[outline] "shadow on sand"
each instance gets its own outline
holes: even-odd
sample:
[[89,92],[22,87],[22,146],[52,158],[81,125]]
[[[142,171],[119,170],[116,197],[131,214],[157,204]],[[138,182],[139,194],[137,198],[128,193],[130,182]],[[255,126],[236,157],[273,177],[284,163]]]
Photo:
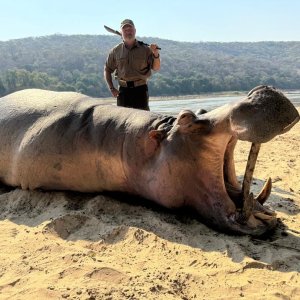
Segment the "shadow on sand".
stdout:
[[[121,193],[85,194],[74,192],[58,192],[24,191],[2,187],[0,195],[0,221],[7,219],[14,223],[34,227],[44,223],[42,234],[51,234],[70,241],[84,240],[94,243],[116,244],[127,237],[130,230],[134,229],[133,237],[140,243],[147,242],[144,238],[152,234],[170,242],[185,245],[205,251],[213,251],[226,252],[233,262],[242,262],[245,257],[251,257],[256,263],[249,264],[248,268],[264,268],[283,272],[300,271],[300,232],[290,229],[280,221],[276,229],[258,238],[249,236],[238,236],[223,234],[205,226],[194,212],[186,209],[181,209],[177,211],[171,211],[139,197]],[[272,209],[283,212],[291,216],[295,215],[299,208],[295,203],[275,195],[271,195],[269,202]],[[290,196],[287,191],[276,191]]]

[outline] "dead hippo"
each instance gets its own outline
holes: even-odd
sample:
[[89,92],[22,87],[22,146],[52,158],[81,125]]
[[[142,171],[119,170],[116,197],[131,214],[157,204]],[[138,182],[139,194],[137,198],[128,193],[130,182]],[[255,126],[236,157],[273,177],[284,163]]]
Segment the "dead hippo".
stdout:
[[[250,185],[260,143],[265,143],[277,135],[286,132],[299,121],[299,114],[293,105],[282,93],[271,87],[259,86],[251,91],[246,98],[239,102],[221,107],[210,112],[197,115],[188,110],[180,112],[176,118],[168,117],[152,112],[99,104],[98,100],[74,92],[55,92],[40,90],[25,90],[14,93],[0,99],[0,136],[1,140],[0,153],[0,178],[3,183],[25,189],[66,190],[85,192],[120,191],[136,194],[170,208],[189,206],[196,210],[203,220],[222,231],[259,235],[275,226],[277,220],[273,212],[262,205],[270,193],[271,181],[269,180],[259,195],[255,199],[250,191]],[[252,142],[247,168],[242,186],[238,183],[235,172],[233,152],[238,139]]]

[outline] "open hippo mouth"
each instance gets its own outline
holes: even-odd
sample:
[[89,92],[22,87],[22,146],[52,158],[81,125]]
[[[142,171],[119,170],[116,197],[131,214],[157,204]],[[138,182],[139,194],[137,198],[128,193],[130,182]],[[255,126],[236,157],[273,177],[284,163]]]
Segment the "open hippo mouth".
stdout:
[[224,157],[223,174],[224,172],[224,183],[228,196],[234,203],[237,210],[236,221],[241,224],[247,224],[254,227],[254,228],[258,226],[260,222],[271,229],[276,225],[276,213],[263,205],[270,195],[272,187],[272,182],[270,176],[265,183],[260,192],[256,197],[250,191],[254,171],[261,143],[252,143],[249,154],[243,179],[242,184],[238,182],[235,170],[234,161],[234,149],[237,142],[237,139],[233,137],[228,144]]
[[[222,205],[223,211],[216,214],[222,217],[226,224],[216,224],[223,226],[232,231],[259,235],[275,227],[277,223],[276,213],[263,205],[270,195],[272,187],[272,183],[271,178],[268,179],[259,193],[255,196],[250,191],[255,167],[261,144],[269,141],[277,135],[287,132],[290,129],[299,121],[299,114],[293,105],[282,93],[271,87],[263,86],[259,86],[250,91],[245,99],[235,104],[228,105],[207,113],[200,112],[197,116],[201,122],[209,122],[213,132],[222,134],[222,140],[224,137],[224,133],[228,137],[223,159],[223,179],[224,189],[227,193],[227,195],[220,196],[230,202]],[[248,157],[247,163],[242,183],[238,182],[235,169],[234,160],[234,150],[238,140],[248,141],[252,143]],[[235,211],[229,204],[233,202],[235,206]],[[221,202],[220,198],[214,202]]]

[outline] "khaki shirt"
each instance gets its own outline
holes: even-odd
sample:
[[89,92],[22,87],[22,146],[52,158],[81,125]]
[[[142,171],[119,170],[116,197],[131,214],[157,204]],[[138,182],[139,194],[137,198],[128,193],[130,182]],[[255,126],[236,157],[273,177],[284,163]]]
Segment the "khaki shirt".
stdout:
[[116,79],[128,81],[134,81],[142,79],[146,81],[151,75],[151,70],[153,63],[153,59],[152,52],[150,48],[136,41],[135,45],[130,49],[126,48],[125,44],[121,43],[113,48],[110,52],[106,61],[105,65],[107,70],[112,73],[116,71],[115,75]]

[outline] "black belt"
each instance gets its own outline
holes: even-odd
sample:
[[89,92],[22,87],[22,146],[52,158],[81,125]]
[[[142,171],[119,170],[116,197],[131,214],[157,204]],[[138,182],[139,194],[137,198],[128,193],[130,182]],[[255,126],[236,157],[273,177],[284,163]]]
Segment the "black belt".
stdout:
[[147,84],[147,81],[145,80],[139,79],[141,80],[131,81],[119,80],[119,85],[122,87],[130,88],[134,88],[139,86]]
[[134,88],[135,86],[134,81],[126,81],[127,88]]

